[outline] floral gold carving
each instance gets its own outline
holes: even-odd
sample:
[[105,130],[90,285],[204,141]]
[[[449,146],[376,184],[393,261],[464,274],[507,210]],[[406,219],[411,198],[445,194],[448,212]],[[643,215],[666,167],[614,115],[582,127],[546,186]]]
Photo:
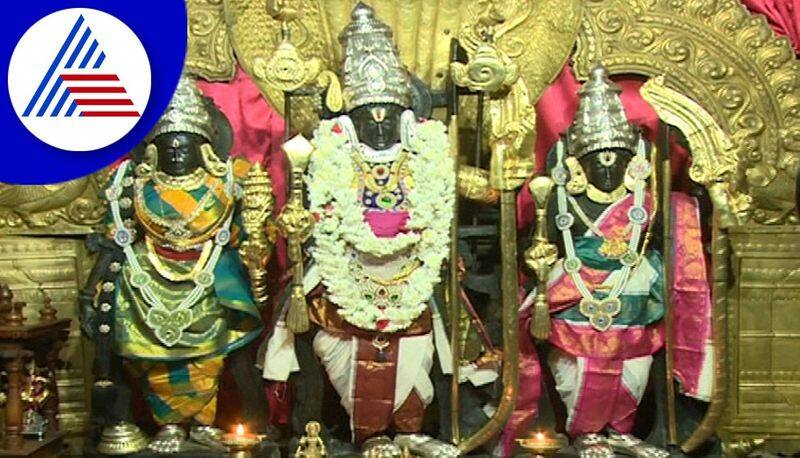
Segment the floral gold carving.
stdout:
[[99,172],[93,175],[70,181],[49,185],[12,185],[0,183],[0,234],[34,234],[71,233],[78,234],[91,232],[92,226],[100,222],[105,215],[105,207],[98,196],[99,183],[104,179],[105,172]]
[[696,182],[705,186],[719,213],[721,227],[727,228],[737,224],[744,224],[749,216],[752,200],[750,196],[736,191],[733,187],[736,183],[734,178],[738,161],[738,155],[731,140],[708,112],[698,104],[684,95],[664,85],[664,77],[660,76],[648,81],[640,90],[642,97],[652,106],[663,121],[678,128],[686,138],[690,145],[693,159],[689,171],[689,177]]
[[737,153],[736,169],[732,176],[731,188],[752,196],[754,207],[751,218],[760,223],[780,223],[793,220],[795,174],[800,154],[800,79],[796,78],[800,67],[788,39],[776,37],[762,16],[752,16],[739,1],[729,0],[708,1],[704,0],[588,0],[580,31],[574,69],[580,78],[585,78],[594,62],[601,60],[612,74],[664,75],[665,85],[695,101],[709,113],[729,137]]
[[573,49],[580,24],[584,2],[564,0],[518,0],[512,1],[480,0],[465,1],[466,15],[458,38],[469,54],[476,54],[488,32],[500,52],[510,57],[518,68],[519,75],[523,79],[532,101],[536,100],[562,69]]
[[185,65],[188,71],[210,81],[228,81],[236,74],[236,60],[234,56],[224,15],[224,0],[186,0],[189,25],[188,30],[188,38],[187,55]]
[[493,92],[512,84],[519,78],[518,67],[506,55],[502,54],[493,46],[487,43],[479,46],[467,64],[455,62],[450,65],[453,78],[457,85],[466,87],[471,90]]

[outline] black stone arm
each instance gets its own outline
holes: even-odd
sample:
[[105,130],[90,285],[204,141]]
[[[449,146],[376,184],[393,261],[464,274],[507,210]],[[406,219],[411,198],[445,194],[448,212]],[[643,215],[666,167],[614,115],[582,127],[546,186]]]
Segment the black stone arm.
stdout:
[[113,317],[115,296],[114,291],[116,278],[120,271],[124,257],[122,251],[117,245],[102,234],[92,234],[87,239],[87,246],[90,252],[97,253],[97,260],[89,276],[87,283],[81,291],[79,297],[81,317],[81,326],[86,335],[94,341],[96,346],[95,366],[95,373],[98,378],[108,377],[110,355],[113,343]]

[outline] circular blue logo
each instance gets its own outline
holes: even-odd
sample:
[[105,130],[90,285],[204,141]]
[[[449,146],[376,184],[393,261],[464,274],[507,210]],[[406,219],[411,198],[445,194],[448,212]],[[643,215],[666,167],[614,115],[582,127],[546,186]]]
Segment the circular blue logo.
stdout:
[[6,163],[0,169],[0,182],[15,184],[49,184],[81,177],[103,168],[134,148],[150,131],[169,103],[183,68],[187,41],[185,4],[183,0],[171,0],[131,2],[85,1],[61,1],[17,3],[14,17],[0,33],[2,69],[8,80],[7,91],[0,91],[0,114]]

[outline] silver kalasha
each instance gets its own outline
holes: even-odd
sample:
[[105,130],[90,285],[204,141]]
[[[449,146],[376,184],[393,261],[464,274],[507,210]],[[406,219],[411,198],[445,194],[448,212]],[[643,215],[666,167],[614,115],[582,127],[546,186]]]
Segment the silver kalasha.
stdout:
[[344,106],[346,111],[369,104],[378,103],[390,103],[399,105],[407,108],[411,106],[411,87],[408,73],[401,63],[397,49],[393,42],[391,29],[385,24],[375,18],[373,8],[359,2],[351,12],[351,23],[347,26],[339,37],[344,49],[344,59],[342,73]]
[[621,88],[609,79],[607,69],[599,63],[592,69],[589,80],[579,90],[579,106],[569,131],[570,154],[579,158],[591,153],[609,149],[620,148],[633,152],[637,141],[637,135],[635,130],[629,122],[620,98]]

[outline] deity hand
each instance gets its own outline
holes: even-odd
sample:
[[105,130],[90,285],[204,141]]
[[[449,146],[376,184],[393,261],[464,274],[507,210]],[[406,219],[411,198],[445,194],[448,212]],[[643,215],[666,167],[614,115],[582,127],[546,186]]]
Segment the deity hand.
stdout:
[[458,178],[457,182],[459,195],[468,199],[488,204],[495,204],[499,199],[500,194],[498,190],[491,187],[489,172],[485,170],[470,166],[464,165],[460,165],[458,169]]
[[545,272],[549,270],[549,268],[557,259],[558,252],[556,246],[552,243],[537,241],[534,245],[527,250],[525,254],[525,259],[526,265],[530,268],[540,277],[544,276]]
[[489,137],[489,142],[492,152],[490,167],[490,180],[493,187],[504,190],[511,190],[520,187],[532,174],[535,164],[532,152],[535,146],[535,135],[536,117],[534,108],[530,103],[526,87],[521,80],[516,80],[506,98],[490,102],[489,113],[491,121],[491,129]]

